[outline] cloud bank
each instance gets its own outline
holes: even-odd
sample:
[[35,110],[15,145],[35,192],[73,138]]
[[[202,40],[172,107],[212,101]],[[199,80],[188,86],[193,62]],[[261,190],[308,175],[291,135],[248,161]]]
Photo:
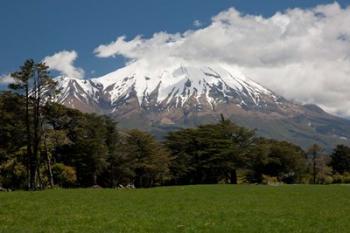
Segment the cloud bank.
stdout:
[[179,61],[205,64],[220,63],[228,65],[238,66],[245,75],[278,93],[288,98],[305,103],[313,103],[318,104],[326,110],[339,115],[350,116],[350,7],[341,8],[338,3],[326,5],[321,5],[311,9],[291,9],[284,12],[278,12],[269,18],[253,15],[245,15],[233,8],[224,11],[212,18],[211,24],[206,27],[175,34],[171,34],[164,32],[155,33],[151,38],[145,38],[138,36],[128,41],[125,36],[119,37],[111,43],[98,46],[94,51],[96,57],[104,57],[123,56],[131,62],[144,62],[152,66],[163,66],[168,61]]
[[84,78],[84,69],[80,68],[74,66],[74,62],[78,57],[78,55],[76,51],[72,50],[73,51],[68,51],[64,50],[56,53],[51,56],[48,56],[43,59],[43,63],[44,62],[48,65],[50,70],[54,70],[58,71],[61,75],[66,76],[73,78],[81,79]]

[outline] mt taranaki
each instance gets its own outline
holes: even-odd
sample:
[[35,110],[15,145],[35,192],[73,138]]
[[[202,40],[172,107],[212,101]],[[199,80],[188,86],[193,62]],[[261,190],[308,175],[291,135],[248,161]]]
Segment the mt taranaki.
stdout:
[[217,122],[221,113],[239,125],[257,129],[257,134],[263,136],[290,141],[305,147],[317,142],[329,149],[336,144],[350,144],[350,121],[328,114],[316,105],[303,105],[287,100],[246,77],[236,67],[220,64],[190,64],[174,62],[170,65],[162,67],[152,67],[144,63],[137,61],[104,76],[88,80],[84,80],[61,76],[57,78],[59,91],[56,101],[69,107],[78,109],[84,112],[92,112],[109,115],[118,121],[121,127],[130,128],[139,128],[150,131],[160,137],[167,131],[182,127],[191,127],[206,123]]

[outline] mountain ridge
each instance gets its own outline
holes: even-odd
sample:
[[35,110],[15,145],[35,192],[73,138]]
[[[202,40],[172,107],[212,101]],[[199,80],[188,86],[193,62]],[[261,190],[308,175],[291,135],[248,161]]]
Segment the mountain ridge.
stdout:
[[134,127],[149,130],[160,137],[167,131],[179,127],[193,127],[199,124],[209,123],[217,121],[220,114],[243,126],[257,129],[260,135],[293,142],[305,147],[317,142],[326,147],[330,147],[337,143],[349,144],[350,132],[350,121],[328,114],[316,105],[302,105],[285,99],[259,84],[247,78],[236,68],[223,65],[195,65],[174,64],[168,67],[152,68],[135,62],[102,77],[87,80],[83,80],[66,77],[57,78],[60,93],[55,100],[69,107],[76,108],[84,112],[92,112],[109,115],[119,121],[122,127],[130,128]]

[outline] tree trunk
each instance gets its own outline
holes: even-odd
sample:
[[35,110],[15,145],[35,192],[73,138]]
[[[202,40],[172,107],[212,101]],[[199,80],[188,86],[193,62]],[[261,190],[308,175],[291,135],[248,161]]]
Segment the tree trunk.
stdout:
[[50,153],[47,146],[47,139],[45,134],[44,140],[44,144],[46,156],[47,167],[49,174],[49,179],[50,187],[52,188],[54,187],[53,172],[52,173],[51,158]]
[[313,184],[316,184],[316,153],[313,154],[313,160],[312,158],[313,164]]
[[93,185],[96,186],[97,186],[97,177],[96,170],[93,174]]
[[234,169],[231,171],[230,182],[232,184],[237,184],[237,174],[236,169]]
[[[38,85],[39,85],[38,81],[38,77],[34,77],[34,88],[33,86],[34,92],[34,99],[35,97],[34,104],[34,124],[33,131],[34,129],[33,135],[34,133],[33,146],[33,158],[34,156],[33,164],[34,168],[32,169],[38,170],[39,150],[40,143],[39,126],[39,119],[40,121],[39,114],[39,90]],[[37,187],[37,183],[35,178],[35,188]],[[40,176],[40,174],[36,174],[39,176]]]
[[36,188],[42,189],[43,187],[42,179],[40,171],[40,166],[38,161],[36,168],[37,169],[36,173],[37,175],[36,184]]
[[28,80],[25,87],[25,114],[26,134],[27,143],[26,141],[27,156],[27,181],[28,181],[27,185],[27,189],[29,190],[33,190],[35,185],[35,169],[33,166],[33,162],[32,143],[30,126],[29,107],[29,87]]
[[115,170],[113,162],[111,162],[110,170],[111,178],[111,184],[112,188],[113,188],[117,187],[117,183],[116,178]]

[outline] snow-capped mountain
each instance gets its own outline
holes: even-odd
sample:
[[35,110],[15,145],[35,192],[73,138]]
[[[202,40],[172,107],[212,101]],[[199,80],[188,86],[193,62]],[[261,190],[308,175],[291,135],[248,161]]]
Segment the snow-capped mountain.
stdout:
[[245,109],[265,110],[278,107],[284,100],[267,89],[251,80],[247,78],[237,70],[224,68],[220,66],[206,66],[198,67],[182,65],[178,66],[165,68],[164,70],[148,70],[143,67],[137,67],[137,63],[135,63],[99,78],[84,80],[62,77],[58,78],[60,93],[57,101],[71,107],[80,108],[85,111],[92,110],[107,113],[113,113],[124,107],[131,99],[136,98],[138,105],[142,110],[167,111],[178,108],[192,108],[197,111],[206,110],[214,110],[218,104],[227,103],[233,103]]
[[121,126],[142,128],[153,131],[157,134],[178,127],[189,127],[204,123],[216,121],[221,113],[241,125],[252,128],[257,128],[261,135],[287,140],[306,145],[317,142],[328,146],[328,141],[349,143],[350,131],[350,125],[349,121],[329,115],[317,106],[311,105],[304,106],[287,100],[248,78],[240,72],[238,68],[225,65],[199,65],[175,63],[164,67],[152,67],[138,62],[134,62],[120,69],[101,77],[88,80],[83,80],[66,77],[57,77],[60,93],[56,100],[69,107],[76,108],[85,112],[95,112],[111,115],[119,121]]

